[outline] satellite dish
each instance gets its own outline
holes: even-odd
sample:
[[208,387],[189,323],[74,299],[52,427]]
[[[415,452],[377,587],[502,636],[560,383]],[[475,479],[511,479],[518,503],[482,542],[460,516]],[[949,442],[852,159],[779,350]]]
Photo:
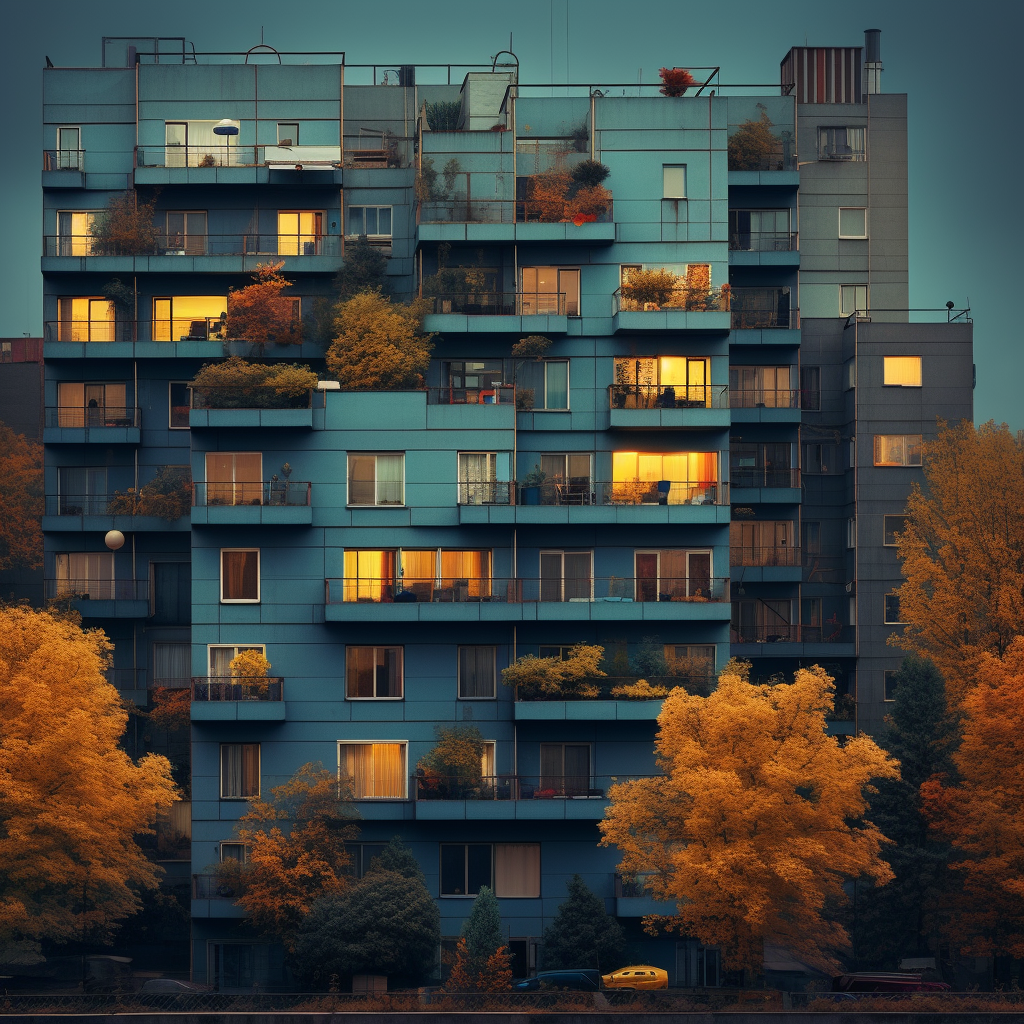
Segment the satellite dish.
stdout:
[[239,134],[239,128],[237,124],[230,119],[222,119],[213,127],[213,134],[224,136],[235,136]]

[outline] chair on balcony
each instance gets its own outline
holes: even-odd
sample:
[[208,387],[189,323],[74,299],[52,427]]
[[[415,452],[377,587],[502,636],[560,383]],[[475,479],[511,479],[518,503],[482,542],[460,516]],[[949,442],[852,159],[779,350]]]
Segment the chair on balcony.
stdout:
[[206,320],[195,320],[192,321],[187,335],[183,336],[180,340],[185,341],[203,341],[208,340],[209,332]]

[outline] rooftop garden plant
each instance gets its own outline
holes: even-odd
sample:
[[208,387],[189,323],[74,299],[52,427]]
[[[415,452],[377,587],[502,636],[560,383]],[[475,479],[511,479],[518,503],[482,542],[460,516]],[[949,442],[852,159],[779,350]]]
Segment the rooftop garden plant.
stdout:
[[728,139],[728,169],[737,171],[750,170],[771,170],[774,155],[780,151],[781,141],[772,132],[773,123],[769,118],[766,110],[762,109],[758,120],[749,119],[741,123]]
[[555,657],[542,658],[532,655],[524,655],[502,671],[502,683],[515,689],[519,699],[592,699],[598,695],[599,687],[593,680],[607,675],[599,666],[605,650],[597,645],[578,644],[572,647],[565,658]]
[[570,171],[558,168],[529,177],[526,211],[528,219],[536,219],[542,222],[572,222],[578,224],[595,221],[610,210],[613,196],[602,184],[611,172],[606,165],[594,160],[586,160],[574,165]]
[[264,364],[251,362],[237,356],[233,356],[221,362],[206,364],[189,384],[193,390],[193,402],[196,407],[225,409],[238,408],[301,408],[307,406],[309,393],[317,384],[318,376],[308,365],[293,363]]
[[441,798],[459,798],[468,792],[478,790],[482,784],[482,762],[484,750],[484,740],[477,726],[462,724],[435,726],[436,745],[417,763],[417,774],[423,780],[421,785],[425,792]]
[[458,125],[463,107],[460,100],[449,101],[441,100],[433,103],[427,102],[425,105],[427,124],[432,131],[458,131]]
[[684,96],[688,88],[696,84],[696,80],[687,68],[667,68],[663,67],[658,71],[662,82],[659,92],[663,95],[671,97],[679,97]]

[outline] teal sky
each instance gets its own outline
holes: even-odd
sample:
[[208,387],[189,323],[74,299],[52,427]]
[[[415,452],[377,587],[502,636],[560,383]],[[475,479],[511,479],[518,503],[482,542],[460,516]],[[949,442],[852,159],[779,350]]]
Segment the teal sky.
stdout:
[[910,153],[910,294],[913,307],[963,306],[969,298],[975,322],[976,420],[1006,421],[1015,429],[1024,428],[1024,340],[1017,300],[1024,292],[1024,208],[1018,195],[1024,167],[1019,46],[1024,30],[1024,3],[889,0],[839,4],[830,0],[722,0],[697,4],[689,0],[504,0],[389,0],[372,4],[361,0],[180,0],[162,4],[122,0],[40,1],[7,6],[5,51],[0,78],[8,112],[0,179],[5,242],[1,250],[3,301],[0,305],[0,337],[41,334],[40,222],[40,79],[45,55],[57,66],[97,66],[102,35],[185,36],[200,50],[245,50],[263,38],[279,50],[345,50],[349,63],[485,63],[512,38],[524,82],[566,81],[654,82],[659,66],[722,66],[722,83],[778,83],[780,61],[791,45],[862,45],[864,28],[882,29],[883,91],[909,93]]

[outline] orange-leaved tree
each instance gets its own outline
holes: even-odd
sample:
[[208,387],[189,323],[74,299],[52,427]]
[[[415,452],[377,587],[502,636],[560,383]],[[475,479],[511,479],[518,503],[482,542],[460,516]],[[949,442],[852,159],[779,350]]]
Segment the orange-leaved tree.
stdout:
[[617,845],[622,852],[621,872],[644,876],[647,888],[656,898],[677,903],[674,915],[645,917],[644,926],[651,933],[674,930],[722,947],[724,962],[731,968],[760,969],[765,939],[786,947],[806,962],[827,970],[836,967],[835,954],[848,946],[848,935],[828,914],[845,901],[843,886],[848,879],[866,878],[883,885],[892,875],[879,853],[886,838],[864,819],[871,779],[898,776],[898,765],[865,736],[843,743],[827,734],[825,717],[835,701],[832,679],[818,666],[797,671],[793,684],[753,685],[747,679],[748,666],[733,662],[722,673],[716,691],[707,697],[694,696],[677,687],[664,702],[656,743],[662,776],[620,783],[610,789],[611,804],[601,825],[604,845]]
[[1016,638],[1002,658],[981,654],[976,682],[962,697],[962,741],[952,756],[960,779],[955,784],[936,776],[921,785],[922,809],[935,833],[955,845],[949,869],[960,876],[961,887],[954,899],[946,928],[949,939],[964,952],[976,956],[1002,954],[1024,959],[1024,702],[1020,699],[1024,683],[1024,637]]
[[952,702],[958,701],[977,676],[983,654],[1004,655],[1019,633],[1024,616],[1024,445],[1005,425],[985,424],[977,429],[967,421],[953,427],[941,422],[938,438],[924,444],[923,463],[925,487],[915,486],[908,501],[905,524],[896,541],[905,581],[899,589],[900,617],[907,625],[893,642],[933,661],[945,678]]
[[58,943],[76,939],[108,941],[119,923],[140,909],[139,890],[157,887],[162,870],[147,859],[135,838],[151,832],[158,810],[170,807],[176,795],[168,759],[151,753],[135,763],[119,745],[129,717],[115,688],[104,677],[112,647],[101,630],[84,630],[74,621],[24,607],[0,607],[0,837],[0,941],[45,939]]
[[231,339],[249,342],[260,352],[269,344],[300,344],[302,336],[302,323],[297,310],[297,300],[283,295],[283,291],[291,286],[291,282],[280,274],[284,262],[257,264],[254,274],[254,283],[241,289],[230,289],[228,297],[227,320],[227,333]]
[[247,863],[223,862],[218,873],[227,884],[236,885],[240,893],[238,902],[247,912],[255,929],[280,938],[290,950],[297,930],[316,899],[342,894],[350,884],[350,857],[344,844],[358,836],[358,813],[350,801],[346,785],[318,762],[304,764],[286,783],[273,789],[271,799],[254,798],[236,828],[238,838],[248,849]]
[[39,568],[42,564],[43,547],[41,525],[43,510],[43,470],[42,447],[0,422],[0,479],[4,480],[0,492],[0,571],[16,568]]

